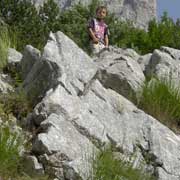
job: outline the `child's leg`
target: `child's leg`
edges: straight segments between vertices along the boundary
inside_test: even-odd
[[[103,43],[99,42],[99,51],[103,50],[105,47],[105,45]]]
[[[91,47],[93,55],[95,55],[99,53],[99,44],[97,44],[99,43],[95,44],[91,42]]]
[[[94,55],[97,55],[101,50],[105,48],[105,45],[104,44],[99,42],[100,43],[95,44],[91,42],[91,46],[92,52]]]

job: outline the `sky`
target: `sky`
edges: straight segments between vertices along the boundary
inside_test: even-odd
[[[180,18],[180,0],[157,0],[157,13],[159,18],[163,13],[165,11],[169,12],[168,13],[168,16],[172,18],[176,21],[177,18]]]

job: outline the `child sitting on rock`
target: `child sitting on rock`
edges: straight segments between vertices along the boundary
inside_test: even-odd
[[[89,22],[88,26],[88,30],[91,40],[91,42],[90,42],[93,54],[97,54],[102,50],[105,48],[108,48],[109,44],[108,33],[108,27],[104,21],[104,19],[107,15],[107,8],[104,6],[99,6],[96,10],[96,18],[94,18]]]

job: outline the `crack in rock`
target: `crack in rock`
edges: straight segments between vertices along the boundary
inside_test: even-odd
[[[105,144],[105,142],[101,142],[101,140],[94,136],[89,133],[88,129],[87,129],[84,127],[83,127],[76,123],[76,119],[78,118],[71,120],[72,125],[75,127],[78,132],[89,139],[89,141],[91,141],[93,145],[99,149],[101,149]]]

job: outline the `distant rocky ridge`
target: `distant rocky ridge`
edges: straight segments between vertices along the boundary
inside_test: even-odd
[[[156,0],[102,0],[103,4],[107,5],[109,11],[113,13],[115,13],[116,16],[123,20],[129,19],[129,20],[133,21],[135,25],[141,28],[145,28],[146,29],[148,25],[148,22],[154,18],[156,18]],[[74,5],[75,4],[79,3],[79,2],[86,6],[88,4],[92,1],[90,0],[53,0],[63,9],[65,9]],[[43,3],[47,0],[31,0],[36,6],[43,5]]]

